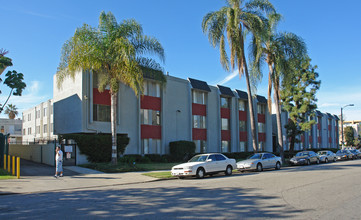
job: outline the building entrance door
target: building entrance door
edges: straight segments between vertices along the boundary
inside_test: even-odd
[[[63,144],[62,143],[61,148],[63,152],[63,166],[76,166],[76,144]]]

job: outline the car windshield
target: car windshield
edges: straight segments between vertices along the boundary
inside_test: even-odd
[[[327,155],[327,152],[323,151],[317,153],[320,155]]]
[[[308,156],[308,153],[306,152],[299,152],[295,155],[298,156]]]
[[[340,150],[336,152],[338,153],[336,154],[344,154],[348,152],[345,150]]]
[[[188,161],[191,162],[201,162],[206,161],[207,157],[209,156],[207,155],[197,155],[195,156]]]
[[[249,156],[248,159],[261,159],[262,155],[260,154],[256,154]]]

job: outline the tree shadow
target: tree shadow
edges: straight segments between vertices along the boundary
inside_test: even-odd
[[[265,196],[259,193],[257,189],[245,189],[234,187],[220,187],[216,189],[208,189],[205,187],[174,187],[168,187],[127,188],[117,189],[69,191],[61,192],[53,192],[25,195],[2,196],[2,205],[0,205],[0,219],[14,219],[21,218],[25,219],[46,218],[65,218],[75,219],[80,218],[84,219],[95,218],[164,219],[229,219],[252,218],[292,218],[304,211],[296,210],[288,205],[278,204],[281,198],[274,196]]]

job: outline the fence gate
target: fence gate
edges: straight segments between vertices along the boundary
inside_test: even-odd
[[[76,144],[61,144],[61,148],[63,152],[63,166],[76,166]]]

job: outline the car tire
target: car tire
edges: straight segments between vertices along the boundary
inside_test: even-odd
[[[263,168],[261,163],[258,163],[256,169],[258,172],[264,171],[263,170]]]
[[[232,166],[228,165],[225,171],[225,175],[227,176],[231,176],[232,174]]]
[[[277,161],[275,169],[278,170],[282,169],[281,168],[281,165],[279,161],[278,163]]]
[[[320,164],[320,160],[318,159],[317,158],[316,164]]]
[[[310,165],[311,164],[309,159],[308,161],[307,159],[307,165]]]
[[[200,179],[204,178],[205,174],[205,172],[203,168],[201,167],[202,168],[198,168],[196,172],[196,176],[199,180]]]
[[[325,163],[328,163],[328,158],[325,158]]]
[[[337,159],[334,157],[333,162],[336,162]]]
[[[186,177],[182,176],[178,176],[178,179],[184,179]]]

